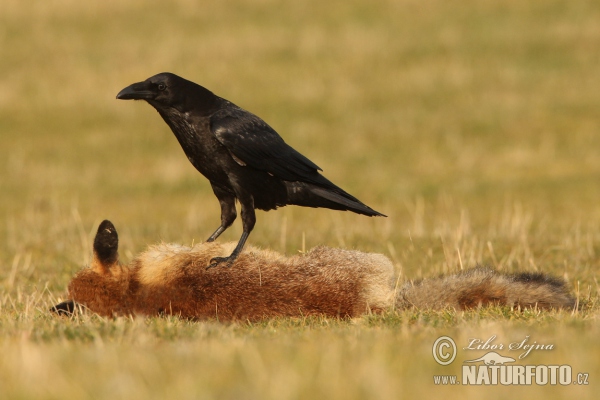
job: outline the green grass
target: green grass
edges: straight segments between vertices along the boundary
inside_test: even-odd
[[[0,17],[0,348],[0,390],[3,398],[329,398],[360,399],[441,396],[445,398],[527,396],[594,398],[600,376],[598,281],[600,242],[600,51],[600,6],[597,1],[379,1],[286,2],[273,0],[224,2],[88,1],[57,0],[38,3],[4,0]],[[289,207],[268,213],[260,212],[250,243],[290,254],[321,244],[384,253],[392,259],[402,279],[428,277],[478,264],[494,265],[505,271],[544,271],[566,278],[582,304],[580,312],[521,312],[505,309],[447,312],[404,311],[346,321],[326,319],[285,319],[253,324],[190,323],[173,319],[103,319],[89,315],[65,320],[48,315],[47,309],[62,297],[71,276],[89,261],[94,231],[101,219],[112,219],[120,233],[122,258],[126,261],[150,244],[161,240],[188,244],[206,239],[219,223],[218,204],[205,179],[192,168],[161,118],[147,104],[117,101],[114,96],[123,86],[169,70],[199,83],[264,118],[293,146],[323,168],[326,176],[389,218],[372,219],[347,213]],[[449,335],[464,347],[470,338],[496,337],[506,344],[528,336],[540,343],[554,343],[555,350],[528,356],[533,364],[570,364],[575,372],[588,372],[591,386],[545,387],[435,387],[433,374],[458,374],[460,366],[440,367],[433,360],[430,349],[437,336]],[[242,230],[239,221],[220,240],[237,240]],[[465,360],[482,353],[458,352]]]

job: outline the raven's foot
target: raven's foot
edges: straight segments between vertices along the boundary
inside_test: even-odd
[[[215,257],[210,260],[210,264],[206,268],[207,270],[216,266],[221,265],[228,268],[232,266],[234,262],[240,254],[250,232],[244,231],[236,247],[231,254],[227,257]],[[212,238],[218,231],[218,230],[210,237]]]
[[[230,256],[228,257],[215,257],[210,260],[210,264],[206,267],[206,270],[213,268],[217,266],[221,266],[229,268],[233,265],[234,262],[236,257]]]

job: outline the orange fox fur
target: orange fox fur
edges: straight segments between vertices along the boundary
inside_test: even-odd
[[[543,274],[529,274],[505,275],[488,268],[476,268],[452,275],[415,282],[408,282],[395,290],[392,263],[383,255],[323,247],[318,247],[305,254],[286,257],[272,251],[247,247],[231,267],[204,269],[213,257],[229,254],[235,243],[204,243],[191,247],[172,244],[159,244],[151,247],[125,266],[118,262],[118,235],[110,221],[103,221],[99,228],[94,244],[94,255],[91,265],[75,275],[68,287],[69,300],[52,308],[57,313],[72,312],[77,303],[103,316],[126,315],[176,315],[183,318],[231,320],[235,319],[256,320],[273,317],[319,315],[338,317],[355,317],[368,312],[381,312],[387,309],[415,307],[425,309],[440,309],[447,308],[464,309],[492,304],[524,307],[555,308],[573,308],[575,303],[563,281]]]

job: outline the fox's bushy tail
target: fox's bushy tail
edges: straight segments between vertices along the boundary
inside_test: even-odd
[[[570,293],[564,280],[541,273],[530,273],[504,274],[490,268],[482,267],[477,267],[454,274],[412,282],[405,283],[398,291],[396,297],[396,307],[401,309],[414,307],[420,309],[437,309],[452,308],[461,310],[468,309],[489,305],[498,305],[518,308],[561,309],[573,309],[576,305],[576,300]]]

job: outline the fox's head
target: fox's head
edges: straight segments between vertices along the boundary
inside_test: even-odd
[[[61,314],[70,314],[74,312],[77,305],[85,306],[93,311],[103,315],[122,314],[128,314],[127,306],[129,302],[126,298],[129,284],[129,275],[128,270],[120,267],[118,253],[118,235],[115,227],[110,221],[104,220],[99,226],[94,242],[93,251],[93,258],[90,266],[77,273],[70,283],[68,289],[69,299],[51,308],[51,311]]]

